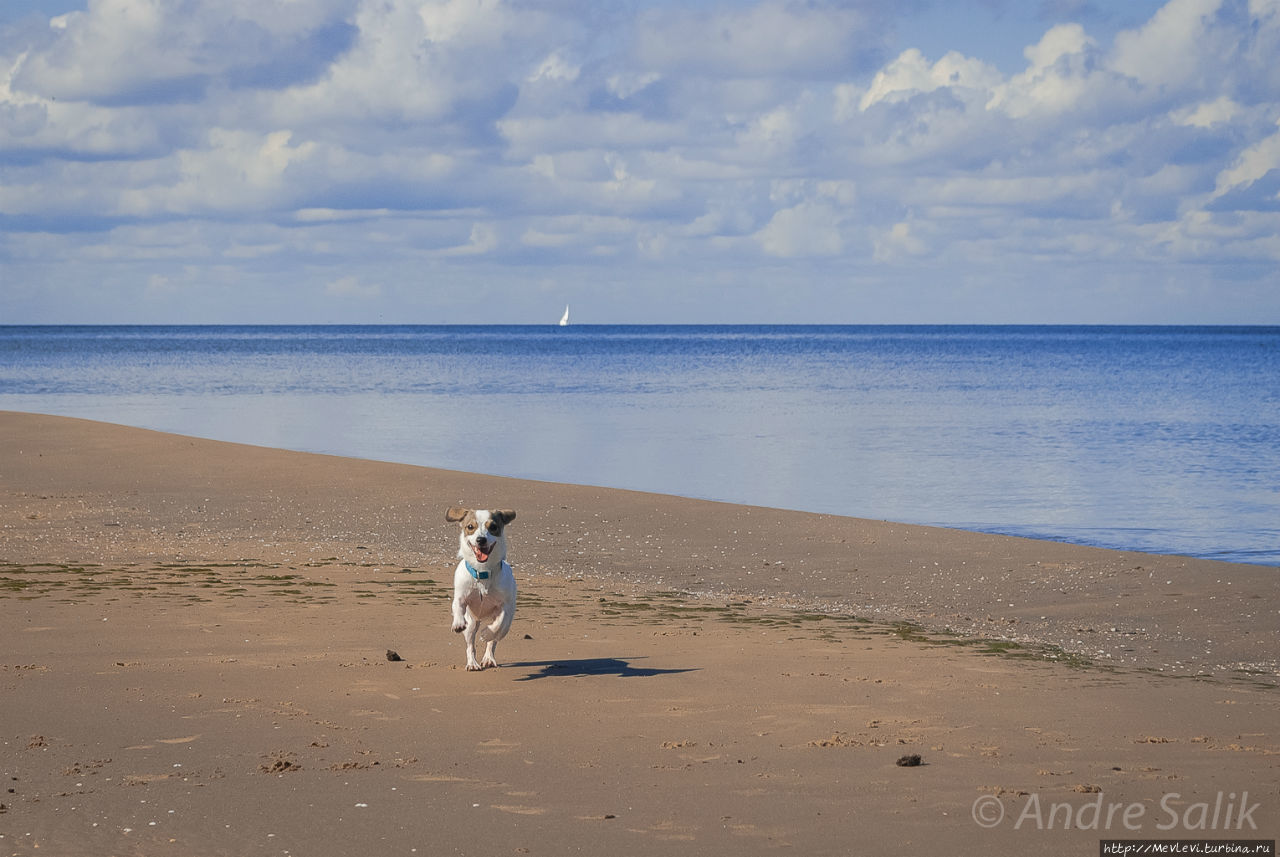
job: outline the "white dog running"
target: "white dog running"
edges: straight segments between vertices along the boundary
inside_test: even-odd
[[[496,646],[508,633],[515,611],[517,590],[511,566],[506,561],[507,544],[505,534],[505,526],[516,517],[516,512],[507,510],[471,510],[452,506],[447,510],[446,521],[460,523],[458,556],[460,561],[455,571],[452,631],[464,634],[468,670],[481,670],[488,666],[497,667]],[[487,644],[483,658],[476,661],[476,637]]]

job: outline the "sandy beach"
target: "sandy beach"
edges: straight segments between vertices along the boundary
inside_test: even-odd
[[[1280,568],[1221,563],[249,447],[57,417],[0,414],[0,855],[699,854],[1097,854],[1100,840],[1276,840],[1280,821]],[[466,673],[460,637],[450,633],[448,599],[457,538],[443,511],[452,504],[517,509],[508,534],[521,597],[511,634],[497,652],[502,668]]]

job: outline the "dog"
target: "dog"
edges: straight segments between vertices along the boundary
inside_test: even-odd
[[[466,645],[466,670],[475,671],[497,666],[496,644],[507,635],[515,613],[517,590],[512,568],[506,561],[507,547],[505,528],[517,516],[513,510],[473,510],[451,506],[446,513],[446,521],[459,524],[459,562],[455,570],[452,609],[452,631],[463,634]],[[476,638],[486,643],[485,653],[479,661],[476,656]]]

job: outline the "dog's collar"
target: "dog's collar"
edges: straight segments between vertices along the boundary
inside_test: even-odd
[[[473,578],[477,580],[487,580],[490,576],[490,572],[476,569],[468,562],[464,561],[464,565]]]

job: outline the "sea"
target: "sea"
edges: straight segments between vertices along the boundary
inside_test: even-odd
[[[0,409],[74,416],[228,441],[524,478],[630,489],[739,503],[1024,536],[1114,548],[1280,566],[1280,327],[957,326],[21,326],[0,327]]]

